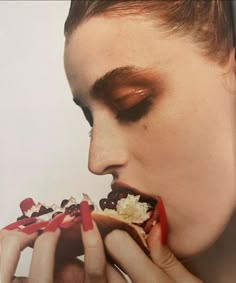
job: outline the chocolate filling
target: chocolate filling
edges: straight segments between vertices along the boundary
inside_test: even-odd
[[[107,198],[102,198],[99,203],[100,206],[102,210],[109,209],[116,209],[117,202],[121,199],[125,198],[129,195],[135,195],[133,196],[140,195],[139,203],[140,202],[145,202],[149,204],[151,208],[150,209],[150,210],[154,209],[157,203],[157,200],[154,199],[149,197],[144,196],[140,194],[136,193],[130,189],[121,189],[123,190],[115,189],[117,190],[112,190],[112,191],[108,193]]]

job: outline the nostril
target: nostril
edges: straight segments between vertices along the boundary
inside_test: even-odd
[[[117,178],[118,176],[118,170],[123,166],[118,164],[110,165],[106,165],[102,163],[96,164],[93,162],[89,162],[88,167],[89,171],[94,174],[97,175],[105,175],[110,174],[114,177],[112,178]]]
[[[113,178],[117,178],[118,174],[117,173],[117,169],[118,171],[121,166],[122,165],[120,165],[110,165],[108,166],[103,170],[103,174],[112,174],[113,176]]]

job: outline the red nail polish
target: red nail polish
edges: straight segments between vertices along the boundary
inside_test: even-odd
[[[91,214],[91,213],[87,200],[86,202],[85,200],[81,202],[80,205],[81,218],[82,220],[83,229],[85,232],[89,230],[92,230],[93,228],[93,224]]]
[[[33,207],[34,205],[35,207],[35,204],[32,198],[28,198],[24,199],[22,202],[21,200],[20,207],[23,214]]]
[[[48,224],[44,230],[43,232],[45,233],[46,232],[55,232],[59,227],[63,221],[66,215],[64,213],[60,213],[51,220],[50,220]]]
[[[167,242],[168,238],[168,226],[166,212],[161,197],[158,197],[158,201],[157,205],[160,217],[161,234],[161,241],[164,246]]]
[[[28,234],[34,234],[32,233],[36,232],[41,229],[45,228],[49,222],[50,221],[41,221],[43,222],[38,222],[30,225],[20,230],[22,232]]]
[[[36,222],[36,218],[34,217],[30,217],[32,218],[26,218],[22,219],[10,224],[3,228],[4,229],[9,230],[13,230],[19,228],[19,226],[24,225],[31,224],[35,222]]]

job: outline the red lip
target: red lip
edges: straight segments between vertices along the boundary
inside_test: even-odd
[[[130,189],[134,191],[136,191],[136,189],[125,183],[121,182],[115,182],[114,184],[113,182],[111,186],[112,190],[121,189]]]
[[[152,198],[156,200],[157,198],[158,197],[153,195],[147,194],[142,192],[136,188],[129,185],[123,182],[118,182],[118,181],[114,183],[112,183],[111,188],[113,190],[125,190],[123,189],[131,190],[134,194],[141,195],[144,197],[148,198]]]

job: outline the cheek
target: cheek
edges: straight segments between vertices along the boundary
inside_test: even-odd
[[[211,244],[222,231],[225,224],[228,220],[235,206],[235,180],[234,159],[232,149],[232,138],[226,129],[220,124],[213,124],[208,114],[208,119],[201,114],[193,116],[189,119],[185,119],[175,116],[175,119],[161,119],[157,113],[156,119],[152,119],[142,124],[140,128],[143,132],[142,137],[138,143],[134,143],[132,147],[133,152],[139,152],[138,158],[140,170],[144,179],[150,184],[149,189],[152,193],[158,194],[163,198],[167,212],[170,229],[170,244],[172,249],[180,256],[184,256],[195,253]]]
[[[224,115],[224,111],[213,111],[211,105],[200,101],[191,101],[189,97],[184,97],[185,104],[173,99],[171,102],[164,100],[158,105],[158,109],[154,109],[138,126],[134,126],[129,132],[130,136],[130,150],[133,154],[145,173],[150,179],[154,176],[163,186],[166,194],[171,197],[175,192],[173,185],[178,187],[178,194],[184,198],[185,194],[189,193],[190,189],[193,185],[198,186],[197,190],[191,190],[191,194],[198,196],[210,194],[216,192],[221,195],[225,193],[225,189],[228,183],[233,184],[235,177],[233,134],[230,124],[230,115]],[[221,187],[223,181],[225,186]]]

